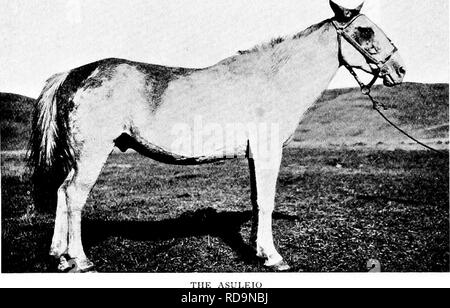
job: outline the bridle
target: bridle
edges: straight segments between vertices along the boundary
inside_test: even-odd
[[[336,28],[338,40],[338,54],[340,65],[343,65],[353,76],[360,86],[362,94],[368,97],[373,102],[373,109],[379,113],[386,121],[396,129],[409,138],[424,147],[443,156],[448,157],[448,154],[435,149],[421,142],[406,132],[384,115],[380,108],[387,110],[386,106],[374,99],[371,94],[371,89],[379,77],[381,77],[381,73],[386,64],[398,50],[396,46],[388,39],[394,49],[383,59],[379,60],[377,59],[352,38],[345,30],[350,26],[351,26],[356,19],[364,15],[359,14],[345,24],[340,24],[337,20],[333,19],[331,21],[335,28]],[[353,68],[345,59],[342,53],[342,37],[348,42],[358,51],[364,56],[368,63],[373,65],[372,68],[373,79],[367,85],[362,82]]]
[[[340,64],[342,65],[351,73],[358,83],[360,85],[362,93],[366,95],[370,93],[370,89],[381,75],[384,66],[392,57],[398,50],[396,46],[389,40],[393,47],[393,50],[385,58],[381,60],[377,59],[371,54],[366,50],[348,34],[345,30],[353,24],[353,22],[364,14],[359,14],[354,17],[348,22],[344,24],[340,24],[337,20],[333,19],[331,21],[337,32],[338,44],[338,55]],[[359,52],[367,61],[371,65],[373,78],[367,85],[362,82],[359,77],[349,63],[345,59],[342,53],[342,37]]]

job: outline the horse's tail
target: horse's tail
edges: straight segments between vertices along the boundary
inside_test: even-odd
[[[32,170],[32,179],[35,208],[41,211],[49,212],[55,209],[57,200],[57,190],[62,183],[69,172],[75,165],[75,161],[69,135],[68,120],[68,113],[64,112],[64,108],[60,108],[62,102],[58,102],[59,98],[58,92],[64,82],[67,78],[69,73],[61,73],[53,76],[48,80],[34,107],[32,122],[32,132],[29,147],[29,164]]]

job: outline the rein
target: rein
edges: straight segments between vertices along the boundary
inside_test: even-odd
[[[371,89],[380,76],[383,65],[385,65],[398,50],[396,46],[391,42],[394,48],[392,52],[384,59],[380,61],[376,59],[345,32],[345,29],[349,27],[360,15],[356,15],[351,21],[344,25],[340,25],[336,20],[331,20],[337,32],[339,53],[338,55],[340,64],[346,68],[354,78],[359,85],[361,90],[361,93],[369,98],[373,105],[373,109],[379,113],[382,118],[398,131],[413,141],[433,152],[445,157],[449,156],[445,152],[435,149],[421,142],[406,132],[388,118],[380,109],[387,110],[389,109],[383,104],[374,99],[371,93]],[[377,66],[372,72],[373,78],[367,85],[363,83],[353,68],[344,58],[342,52],[342,37],[348,42],[367,59],[368,63]]]

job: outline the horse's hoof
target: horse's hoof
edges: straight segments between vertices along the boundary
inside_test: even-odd
[[[95,273],[95,267],[93,263],[89,260],[87,259],[70,258],[69,256],[62,256],[61,255],[60,260],[58,267],[58,271],[64,273]]]
[[[88,259],[87,258],[83,259],[74,258],[74,259],[69,260],[69,264],[73,264],[72,268],[73,269],[68,272],[71,273],[91,273],[95,272],[95,267],[93,263]]]
[[[273,265],[269,266],[268,269],[269,267],[272,271],[279,272],[283,272],[288,271],[292,268],[288,265],[288,263],[283,260]]]
[[[59,257],[59,263],[57,267],[58,272],[59,272],[63,273],[68,272],[73,268],[73,264],[71,264],[69,263],[70,257],[66,255],[61,255],[63,256]]]

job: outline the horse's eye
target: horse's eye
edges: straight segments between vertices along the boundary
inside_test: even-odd
[[[378,47],[377,49],[375,46],[372,46],[372,47],[368,49],[368,52],[373,55],[379,53]]]
[[[369,53],[373,55],[376,54],[380,53],[381,51],[380,45],[375,41],[373,43],[372,41],[372,45],[371,43],[368,49],[367,47],[366,49]]]

